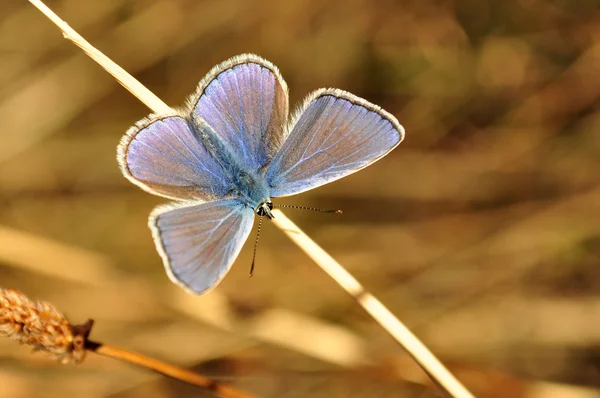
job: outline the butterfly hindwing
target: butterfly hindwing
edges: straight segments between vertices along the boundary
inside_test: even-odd
[[[332,89],[322,89],[310,95],[290,126],[290,133],[280,150],[272,160],[265,177],[270,188],[272,197],[292,195],[312,189],[351,174],[371,164],[385,155],[400,143],[404,136],[404,130],[394,117],[377,106],[344,91]]]
[[[231,184],[222,167],[209,153],[198,137],[197,132],[190,128],[189,121],[181,116],[170,116],[154,117],[143,121],[131,128],[121,141],[118,150],[118,158],[123,174],[135,184],[150,192],[166,197],[176,199],[210,200],[221,197],[231,189]],[[197,128],[210,129],[205,124]]]
[[[213,68],[205,78],[200,82],[197,93],[192,100],[194,116],[202,119],[209,124],[243,167],[253,170],[260,170],[268,164],[285,139],[285,128],[288,116],[288,92],[287,85],[274,65],[258,56],[246,54],[231,59]]]
[[[154,210],[150,217],[149,224],[153,234],[157,248],[162,258],[169,277],[176,283],[192,293],[199,294],[206,292],[218,284],[229,270],[240,251],[252,228],[254,217],[253,210],[243,205],[238,199],[226,199],[211,202],[196,204],[175,204],[160,206]]]

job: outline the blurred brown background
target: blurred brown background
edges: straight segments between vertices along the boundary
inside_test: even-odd
[[[319,87],[339,87],[370,100],[397,116],[408,132],[404,143],[381,162],[351,177],[288,200],[284,203],[345,210],[342,217],[290,210],[286,213],[354,274],[426,343],[476,395],[491,397],[600,397],[600,3],[592,0],[321,1],[59,0],[46,2],[66,21],[170,105],[180,105],[211,66],[239,53],[254,52],[277,64],[290,87],[292,104]],[[249,243],[219,289],[199,298],[187,296],[167,279],[145,223],[149,212],[163,200],[141,191],[121,177],[115,158],[117,143],[127,128],[150,111],[58,32],[57,28],[25,0],[2,0],[0,8],[0,286],[18,288],[30,296],[53,302],[77,324],[92,316],[96,321],[93,338],[197,369],[265,397],[438,397],[425,376],[383,330],[275,227],[264,226],[254,278],[247,279],[252,247]],[[80,367],[63,366],[5,339],[0,341],[0,397],[172,397],[204,394],[143,370],[92,355]]]

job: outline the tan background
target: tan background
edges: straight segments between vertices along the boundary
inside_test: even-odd
[[[408,132],[404,143],[381,162],[351,177],[288,200],[284,203],[344,209],[343,217],[294,210],[286,213],[388,305],[477,395],[493,397],[600,397],[600,132],[600,14],[598,1],[489,0],[425,1],[357,0],[323,1],[65,0],[47,3],[91,42],[133,74],[170,105],[179,105],[213,65],[239,53],[254,52],[277,64],[290,87],[292,104],[319,87],[339,87],[368,99],[397,116]],[[201,298],[188,297],[168,281],[146,226],[147,214],[163,200],[140,191],[121,176],[115,160],[116,145],[124,131],[149,111],[73,45],[63,39],[55,27],[24,0],[2,0],[0,8],[0,286],[18,288],[30,296],[54,302],[75,322],[95,318],[94,338],[202,370],[265,397],[429,397],[437,395],[401,349],[356,304],[276,228],[264,226],[254,278],[247,279],[252,246],[248,245],[219,289]],[[198,396],[198,392],[139,369],[92,355],[79,367],[62,366],[5,339],[0,341],[0,397],[145,397]]]

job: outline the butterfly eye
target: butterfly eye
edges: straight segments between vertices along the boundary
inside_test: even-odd
[[[267,201],[262,203],[256,208],[256,214],[260,216],[266,216],[270,218],[273,218],[271,211],[273,209],[273,205],[271,201]]]

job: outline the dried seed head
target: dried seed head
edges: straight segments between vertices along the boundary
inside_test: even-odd
[[[68,321],[53,305],[43,301],[33,302],[20,292],[14,289],[0,289],[0,336],[5,336],[34,347],[34,351],[44,351],[52,354],[54,358],[62,363],[79,363],[85,358],[85,341],[88,334],[79,332],[80,327],[74,327]]]

